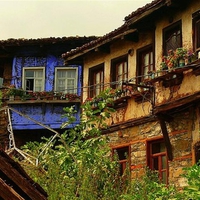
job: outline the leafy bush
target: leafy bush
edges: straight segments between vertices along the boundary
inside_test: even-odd
[[[122,176],[119,175],[119,165],[117,156],[113,157],[106,136],[101,135],[101,128],[107,128],[106,119],[109,118],[114,110],[106,105],[113,103],[110,97],[110,90],[107,90],[98,97],[98,107],[93,110],[91,101],[86,101],[82,107],[83,111],[81,117],[80,123],[71,129],[68,129],[48,146],[39,158],[39,165],[35,166],[21,160],[20,163],[32,178],[42,186],[47,192],[50,200],[58,199],[63,200],[123,200],[188,200],[189,198],[198,199],[200,183],[200,171],[198,166],[193,166],[193,168],[187,169],[186,177],[190,186],[186,187],[184,191],[178,192],[174,186],[167,186],[159,183],[157,174],[147,169],[145,175],[140,178],[132,180],[130,172],[127,167],[126,173]],[[22,149],[32,156],[37,157],[47,144],[49,140],[44,138],[44,141],[40,143],[36,142],[28,142]],[[73,107],[68,107],[64,109],[66,113],[65,116],[69,120],[61,126],[65,128],[76,120],[74,116],[75,111]]]
[[[185,171],[186,172],[182,176],[186,178],[188,184],[189,185],[184,188],[185,197],[186,195],[187,199],[194,200],[199,200],[200,198],[200,166],[200,162],[190,167],[184,169]]]

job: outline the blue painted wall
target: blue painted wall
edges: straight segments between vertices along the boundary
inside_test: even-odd
[[[22,75],[23,67],[38,67],[45,66],[45,91],[52,91],[54,88],[54,81],[55,67],[59,67],[64,66],[64,62],[62,58],[53,56],[54,55],[49,55],[46,57],[16,57],[13,59],[12,74],[12,79],[11,84],[14,84],[18,88],[22,88]],[[68,119],[61,117],[64,113],[62,108],[73,105],[71,103],[61,104],[46,103],[36,104],[31,104],[11,104],[12,107],[22,113],[38,121],[43,124],[47,125],[52,128],[56,129],[60,128],[61,124]],[[32,129],[39,129],[44,128],[38,125],[26,118],[14,112],[11,113],[13,129],[15,130]],[[69,66],[78,68],[78,95],[81,95],[81,78],[82,70],[81,66]],[[79,103],[74,103],[76,110],[78,111],[76,115],[77,122],[74,124],[79,123],[80,107]]]

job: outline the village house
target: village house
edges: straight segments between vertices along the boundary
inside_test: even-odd
[[[184,179],[180,176],[183,172],[184,167],[190,166],[198,161],[200,157],[200,139],[199,135],[200,125],[200,116],[199,112],[200,100],[200,7],[200,1],[192,0],[155,0],[143,7],[138,9],[126,17],[123,25],[102,37],[77,48],[62,55],[66,64],[74,65],[81,64],[83,68],[83,83],[84,91],[82,94],[82,101],[93,98],[106,88],[111,87],[116,95],[114,97],[114,105],[117,112],[108,120],[109,128],[102,133],[109,135],[111,148],[118,153],[122,174],[128,160],[133,178],[142,174],[146,166],[158,172],[160,179],[163,183],[174,183],[179,186],[185,185]]]
[[[96,37],[80,37],[75,37],[52,38],[30,39],[10,39],[0,41],[0,87],[3,94],[1,98],[2,105],[1,109],[0,132],[0,148],[7,150],[19,147],[28,141],[39,140],[43,136],[48,137],[63,130],[60,128],[63,122],[66,122],[66,117],[61,117],[64,113],[63,108],[74,105],[78,111],[76,115],[77,123],[79,123],[80,103],[81,90],[77,88],[81,88],[81,82],[82,70],[80,65],[65,66],[64,61],[61,56],[63,52],[68,51],[96,39]]]

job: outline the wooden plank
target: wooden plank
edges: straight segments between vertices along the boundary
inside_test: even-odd
[[[162,132],[164,141],[167,151],[168,158],[171,162],[173,159],[172,149],[171,145],[167,129],[166,124],[162,116],[163,115],[157,115],[158,119],[159,120]]]
[[[102,129],[102,134],[107,134],[112,132],[117,131],[120,129],[124,129],[136,126],[147,123],[154,121],[155,121],[158,119],[154,116],[150,116],[146,117],[142,117],[138,119],[139,118],[135,119],[133,119],[123,122],[125,121],[120,122],[116,124],[114,124],[110,126],[106,129]]]
[[[9,162],[8,163],[6,158],[0,157],[0,170],[11,180],[27,194],[32,200],[38,200],[38,199],[42,200],[46,200],[46,197],[45,197],[38,191],[36,187],[34,187],[33,182],[34,181],[29,180],[21,175]]]
[[[0,197],[6,200],[23,200],[25,199],[21,197],[13,188],[9,186],[0,178]]]
[[[185,105],[190,104],[194,102],[198,102],[200,99],[200,92],[198,92],[192,95],[177,99],[178,100],[171,101],[164,103],[163,104],[159,106],[155,106],[152,113],[157,114],[168,111],[172,109],[173,109],[183,106],[187,106]]]

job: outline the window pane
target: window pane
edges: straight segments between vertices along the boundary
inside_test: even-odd
[[[74,86],[75,80],[73,79],[67,79],[67,88],[68,92],[73,93],[74,93],[75,85]]]
[[[58,70],[57,73],[57,77],[60,78],[64,78],[65,76],[65,71],[61,70]]]
[[[68,78],[75,78],[76,72],[76,70],[74,69],[69,69],[68,71],[67,69],[66,76]]]
[[[160,143],[153,143],[152,146],[152,154],[163,152],[165,152],[165,146],[164,142]]]
[[[113,150],[117,153],[119,161],[120,167],[120,175],[123,175],[125,169],[126,169],[128,162],[128,158],[130,153],[129,150],[129,146],[125,146],[127,147],[117,148]]]
[[[164,41],[165,49],[165,55],[167,55],[168,51],[171,50],[175,50],[180,47],[182,46],[181,41],[181,27],[180,23],[175,26],[172,26],[172,28],[168,28],[168,30],[165,30],[164,33],[165,37],[163,43]]]
[[[158,157],[156,157],[152,159],[153,166],[153,170],[158,170],[159,169],[158,162],[159,164],[158,159]]]
[[[117,68],[119,69],[117,69],[118,71],[118,76],[122,75],[123,64],[121,64],[123,63],[119,64]]]
[[[153,62],[153,52],[150,52],[150,63],[152,66]]]
[[[56,85],[56,89],[57,91],[61,91],[67,93],[76,93],[76,69],[57,69]]]
[[[26,85],[25,89],[28,90],[34,91],[33,90],[35,89],[33,87],[34,83],[34,79],[26,79],[25,83]]]
[[[148,66],[144,68],[144,74],[142,75],[147,75],[149,70],[148,67]],[[145,78],[147,78],[146,76]]]
[[[35,77],[40,78],[44,77],[43,76],[43,71],[41,70],[37,70],[39,71],[35,71]]]
[[[120,162],[120,175],[122,176],[125,170],[127,165],[127,161],[123,161],[125,162]]]
[[[127,159],[127,158],[129,155],[129,147],[125,147],[121,148],[117,148],[116,150],[120,161],[121,160]]]
[[[127,70],[128,70],[127,66],[127,62],[124,62],[124,74],[128,75],[127,74]]]
[[[147,47],[143,50],[144,49],[140,50],[139,49],[138,58],[138,62],[139,60],[137,72],[140,78],[136,81],[141,82],[143,81],[143,80],[148,78],[149,76],[149,71],[153,71],[154,70],[153,67],[154,67],[153,62],[153,48],[150,46]]]
[[[25,73],[25,77],[34,77],[34,71],[32,70],[26,70]]]
[[[166,167],[166,156],[162,156],[162,169],[166,169],[167,165]]]
[[[144,64],[145,66],[149,65],[149,54],[147,53],[144,57]]]
[[[35,81],[35,91],[42,91],[42,87],[43,81],[39,79],[38,79],[36,80]]]
[[[148,147],[147,151],[148,161],[148,165],[150,168],[151,169],[155,170],[158,172],[159,178],[162,182],[166,184],[167,183],[168,173],[168,165],[167,154],[164,142],[163,140],[159,140],[151,142],[146,146]]]
[[[103,89],[104,75],[103,75],[104,73],[104,69],[102,64],[100,65],[95,67],[91,69],[90,68],[89,75],[89,80],[90,78],[89,83],[90,87],[89,90],[89,97],[93,97],[100,94],[100,93]]]
[[[95,83],[97,84],[101,83],[100,82],[101,73],[99,71],[97,74],[96,72],[96,76]]]
[[[160,143],[160,152],[165,152],[166,150],[164,142]]]
[[[117,85],[117,87],[121,88],[122,82],[123,80],[127,80],[128,76],[127,71],[127,62],[122,62],[116,65],[117,67],[116,81],[118,82]]]
[[[199,48],[200,48],[200,21],[199,19],[196,23],[196,28],[195,26],[196,30],[196,36],[195,36],[197,41],[196,44],[197,42],[196,47]]]
[[[24,84],[25,82],[24,88],[27,90],[38,91],[42,91],[44,87],[43,73],[43,69],[25,69],[24,74],[25,72],[25,79]]]

